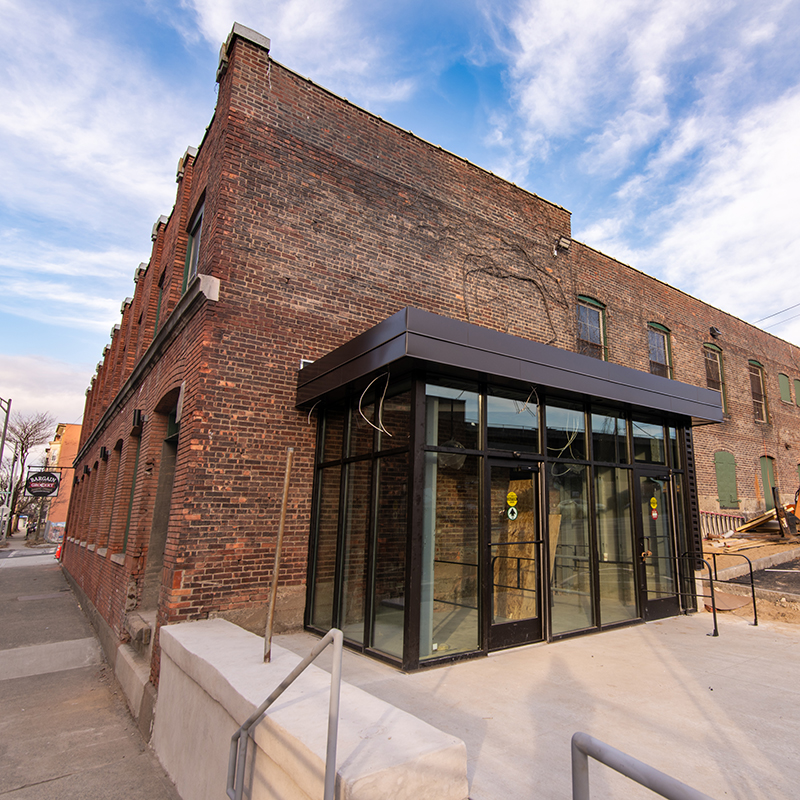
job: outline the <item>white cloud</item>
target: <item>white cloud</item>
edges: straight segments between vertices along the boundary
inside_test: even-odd
[[[688,135],[679,131],[675,147],[680,151],[686,138],[693,146],[702,142],[704,157],[697,162],[697,171],[680,185],[676,199],[651,214],[646,224],[650,231],[658,231],[651,244],[641,247],[631,244],[631,229],[617,224],[621,216],[630,221],[636,214],[635,203],[582,232],[591,243],[645,271],[654,274],[712,304],[747,320],[757,319],[789,303],[795,297],[799,242],[797,187],[800,182],[800,161],[797,157],[797,131],[800,127],[800,91],[795,91],[776,101],[751,110],[736,127],[723,133],[717,124],[708,125],[701,137],[696,126]],[[782,336],[792,335],[799,341],[800,326],[796,324],[770,330]],[[642,195],[633,192],[634,201]]]
[[[0,381],[4,399],[12,399],[11,411],[26,414],[45,412],[53,414],[59,422],[80,422],[84,410],[85,394],[93,373],[91,366],[69,364],[42,356],[8,355],[0,354]]]
[[[134,208],[154,213],[157,208],[171,208],[174,191],[166,179],[186,145],[196,143],[202,132],[199,114],[174,86],[163,86],[160,78],[132,49],[119,47],[111,38],[99,36],[88,8],[87,18],[71,16],[68,8],[6,0],[0,42],[4,55],[0,75],[0,172],[5,177],[0,184],[0,202],[17,213],[40,216],[102,230]],[[208,107],[201,112],[207,119]]]
[[[584,175],[615,176],[635,166],[637,160],[681,125],[687,113],[697,117],[726,115],[743,101],[741,85],[753,80],[753,59],[763,54],[775,37],[786,36],[788,7],[784,0],[771,0],[755,5],[743,0],[673,0],[669,3],[642,4],[639,0],[622,0],[603,4],[590,0],[520,0],[510,8],[500,5],[485,5],[489,29],[508,59],[510,88],[517,106],[516,136],[505,136],[502,145],[531,161],[550,159],[562,147],[569,147]],[[544,136],[549,146],[528,149],[524,142]]]
[[[196,12],[200,31],[212,45],[219,46],[227,37],[235,21],[270,37],[271,55],[279,62],[325,86],[362,104],[394,102],[409,99],[415,88],[415,81],[409,78],[396,78],[393,72],[386,32],[371,20],[371,8],[346,0],[206,0],[184,0],[185,5]]]

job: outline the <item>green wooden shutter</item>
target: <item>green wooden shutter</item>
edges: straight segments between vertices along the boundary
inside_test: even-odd
[[[792,402],[792,397],[789,377],[787,375],[780,373],[779,378],[780,395],[783,402],[790,403]]]
[[[736,480],[736,466],[734,454],[724,451],[717,451],[714,455],[719,504],[721,508],[738,508],[739,504]]]

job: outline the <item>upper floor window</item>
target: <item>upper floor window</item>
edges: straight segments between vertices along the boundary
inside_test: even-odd
[[[577,309],[578,321],[578,352],[587,355],[600,359],[605,359],[605,321],[604,316],[605,306],[590,297],[579,296]]]
[[[800,380],[794,378],[795,405],[800,406]]]
[[[754,420],[761,422],[767,422],[767,409],[765,389],[763,367],[759,362],[752,360],[748,363],[754,414]]]
[[[648,339],[650,370],[651,373],[665,377],[671,377],[670,360],[670,353],[669,330],[665,327],[657,323],[650,323],[648,326]]]
[[[792,403],[792,399],[790,379],[787,375],[780,373],[779,376],[779,384],[781,400],[786,403]]]
[[[161,313],[162,302],[164,293],[164,282],[166,273],[162,272],[157,285],[158,287],[158,291],[156,307],[156,313],[154,326],[154,330],[157,334],[159,328]]]
[[[182,291],[185,291],[188,286],[197,273],[201,238],[204,206],[201,206],[192,219],[190,224],[183,284]]]
[[[704,347],[704,354],[707,388],[720,392],[723,408],[725,408],[725,399],[724,376],[722,356],[722,352],[718,346],[711,344],[706,344]]]

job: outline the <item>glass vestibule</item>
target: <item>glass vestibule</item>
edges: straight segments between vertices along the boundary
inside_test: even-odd
[[[677,425],[598,404],[548,396],[545,389],[496,387],[453,379],[420,378],[395,387],[382,378],[368,393],[325,407],[321,415],[306,624],[319,631],[341,626],[350,645],[401,663],[407,669],[440,660],[642,619],[666,597],[679,609],[675,555],[685,548],[681,433]],[[665,476],[659,499],[658,567],[645,563],[645,539],[652,536],[646,521],[643,475]]]
[[[353,402],[330,404],[321,416],[318,447],[313,540],[310,552],[306,621],[311,628],[326,631],[334,626],[342,629],[348,643],[398,659],[403,658],[408,550],[408,519],[410,476],[411,394],[408,382],[390,388],[385,381],[380,390],[357,398]]]

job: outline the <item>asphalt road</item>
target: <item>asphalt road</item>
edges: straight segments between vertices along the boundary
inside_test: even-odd
[[[800,558],[794,560],[752,573],[756,589],[778,592],[800,596]],[[749,575],[734,578],[732,582],[749,586]]]

